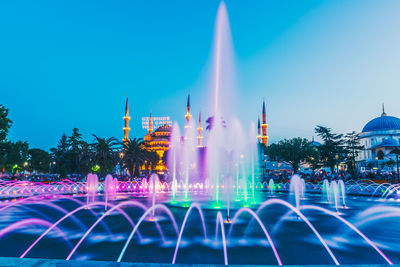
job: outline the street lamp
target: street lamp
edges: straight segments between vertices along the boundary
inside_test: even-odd
[[[336,157],[336,172],[339,173],[339,165],[338,158],[339,160],[339,155],[336,154],[335,159]]]

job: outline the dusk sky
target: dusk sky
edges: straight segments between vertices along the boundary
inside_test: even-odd
[[[129,95],[131,115],[131,136],[144,137],[140,119],[152,110],[154,116],[168,116],[183,125],[187,93],[191,93],[193,114],[196,118],[199,111],[211,115],[206,109],[209,98],[209,79],[211,68],[215,18],[220,1],[135,1],[131,0],[121,1],[25,1],[0,1],[0,103],[10,108],[10,116],[14,123],[10,132],[9,140],[27,140],[31,147],[48,149],[55,146],[63,133],[70,134],[72,128],[78,127],[87,141],[92,141],[92,134],[121,139],[126,95]],[[288,1],[227,1],[227,6],[233,42],[236,85],[232,93],[236,98],[235,111],[245,127],[260,114],[263,96],[267,103],[268,134],[272,142],[285,138],[301,136],[311,139],[315,125],[326,125],[338,132],[361,131],[364,124],[381,113],[381,106],[384,102],[388,115],[400,116],[400,0]]]

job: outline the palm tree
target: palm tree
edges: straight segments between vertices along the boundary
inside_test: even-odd
[[[100,166],[100,173],[103,178],[107,171],[111,171],[116,164],[118,156],[117,155],[117,146],[121,143],[117,139],[112,137],[110,138],[101,138],[95,135],[92,135],[95,137],[95,141],[92,145],[93,156],[94,162]]]
[[[80,162],[80,155],[82,147],[82,142],[83,142],[82,138],[82,134],[80,133],[78,128],[73,128],[72,133],[72,135],[68,137],[67,142],[69,148],[68,155],[70,166],[71,167],[70,171],[73,173],[79,173],[81,172],[80,167],[81,163]]]
[[[80,170],[81,174],[85,175],[89,173],[91,168],[93,164],[93,152],[91,148],[91,145],[83,141],[81,143],[81,147],[79,153],[79,158]]]
[[[147,151],[144,148],[144,143],[142,139],[143,138],[134,138],[123,143],[123,151],[121,160],[122,162],[123,167],[127,168],[127,169],[132,177],[136,174],[135,173],[146,160]]]
[[[158,163],[160,159],[160,158],[156,152],[150,151],[146,151],[145,155],[146,159],[145,163],[147,168],[154,169],[154,168]]]

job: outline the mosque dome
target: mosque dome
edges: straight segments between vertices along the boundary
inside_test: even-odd
[[[172,127],[167,124],[165,124],[161,126],[154,131],[154,134],[157,136],[161,136],[165,135],[167,136],[171,135],[172,129]]]
[[[363,134],[365,132],[379,131],[394,130],[400,130],[400,119],[396,117],[390,116],[389,116],[383,111],[382,115],[379,117],[373,119],[366,124],[362,130]]]
[[[311,143],[311,146],[318,147],[322,145],[321,143],[313,140]]]

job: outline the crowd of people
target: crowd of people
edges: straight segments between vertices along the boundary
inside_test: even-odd
[[[379,183],[400,183],[399,175],[395,172],[389,172],[383,173],[375,172],[362,172],[358,173],[355,177],[348,172],[344,171],[340,171],[337,173],[329,173],[323,170],[319,170],[311,173],[306,173],[300,172],[296,174],[300,175],[304,179],[309,182],[314,183],[319,183],[326,179],[326,180],[331,181],[340,179],[344,181],[357,180],[365,180],[366,183],[369,180]],[[270,179],[274,179],[275,182],[289,182],[293,174],[292,172],[282,171],[277,172],[270,172],[265,175],[264,180],[268,182]]]
[[[355,178],[349,173],[345,171],[341,171],[333,174],[323,170],[319,170],[311,173],[298,172],[297,174],[307,181],[313,183],[319,183],[326,179],[329,181],[338,180],[340,179],[344,181],[357,180],[364,180],[367,182],[371,180],[378,183],[400,183],[399,175],[395,172],[379,173],[368,172],[358,173]],[[4,174],[0,176],[0,180],[24,180],[34,182],[40,182],[47,183],[61,181],[82,182],[86,182],[86,175],[76,174],[71,174],[61,178],[59,174],[35,174],[23,175],[25,174],[15,175]],[[267,172],[264,176],[263,180],[267,182],[271,179],[280,183],[289,182],[293,174],[292,172],[284,170],[282,171]],[[120,181],[137,181],[145,178],[149,178],[150,174],[139,177],[132,177],[126,174],[112,174],[114,178],[116,178]],[[104,177],[99,177],[100,182],[104,180]],[[166,177],[160,176],[161,181]]]

